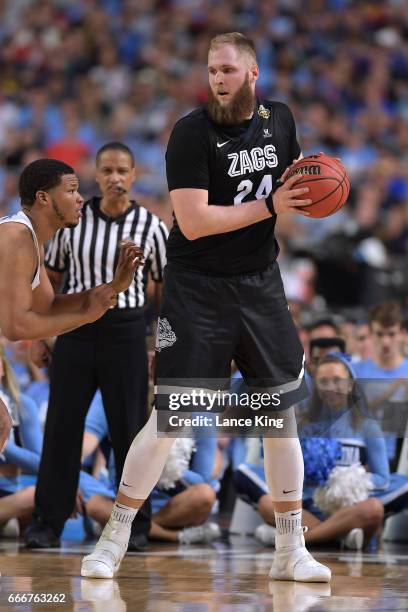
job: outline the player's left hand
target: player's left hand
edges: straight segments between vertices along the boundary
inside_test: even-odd
[[[294,175],[288,179],[273,193],[273,204],[275,212],[278,215],[290,212],[307,216],[311,213],[302,209],[313,202],[311,199],[300,199],[300,197],[308,193],[309,189],[308,187],[296,187],[295,183],[298,181],[298,176]]]
[[[303,154],[301,154],[298,158],[293,160],[291,165],[288,166],[282,175],[278,180],[277,182],[281,184],[283,184],[286,180],[289,173],[293,167],[293,165],[301,159],[303,158]]]
[[[138,267],[144,265],[144,255],[143,250],[131,241],[123,241],[120,246],[120,252],[118,264],[113,279],[110,284],[116,293],[120,293],[128,289],[134,278],[135,273]]]

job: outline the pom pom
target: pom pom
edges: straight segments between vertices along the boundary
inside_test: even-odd
[[[164,467],[160,478],[156,486],[161,489],[166,490],[173,488],[178,480],[182,477],[186,469],[188,469],[192,453],[195,449],[195,443],[194,439],[186,438],[177,438],[174,442]]]
[[[337,461],[341,456],[341,445],[336,439],[322,438],[308,438],[300,438],[304,461],[305,482],[320,485],[325,484],[332,470],[335,466]]]
[[[367,499],[370,491],[374,488],[370,475],[361,464],[354,464],[346,467],[338,466],[333,469],[329,477],[326,485],[317,489],[314,494],[313,499],[314,503],[326,514],[332,514],[342,508]]]

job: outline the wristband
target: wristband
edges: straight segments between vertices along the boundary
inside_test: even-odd
[[[265,199],[266,205],[268,209],[272,216],[277,214],[274,208],[273,199],[273,195],[278,188],[282,186],[285,183],[279,179],[278,179],[273,187],[272,191]]]
[[[278,188],[280,188],[284,183],[285,182],[279,179],[275,182],[275,183],[272,190],[272,194],[274,194]]]
[[[276,215],[275,209],[274,209],[272,193],[270,193],[265,199],[266,206],[271,215],[271,216]]]

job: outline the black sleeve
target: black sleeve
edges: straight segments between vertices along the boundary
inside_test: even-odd
[[[280,114],[282,123],[285,128],[288,132],[289,142],[288,155],[289,153],[289,164],[292,164],[292,161],[296,159],[300,156],[301,152],[301,148],[297,140],[296,129],[294,118],[292,112],[286,104],[280,104]]]
[[[298,159],[301,153],[301,148],[297,138],[295,122],[292,114],[289,108],[290,120],[291,132],[290,147],[291,159],[293,160]]]
[[[208,138],[203,127],[196,125],[191,119],[183,119],[176,124],[170,137],[166,153],[166,168],[168,187],[169,191],[180,188],[186,188],[209,189],[208,150]]]

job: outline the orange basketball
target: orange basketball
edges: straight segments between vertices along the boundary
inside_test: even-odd
[[[287,178],[297,174],[299,178],[296,182],[296,186],[308,186],[309,192],[299,197],[299,199],[311,199],[312,203],[301,208],[310,212],[310,216],[316,218],[321,218],[329,216],[335,213],[346,203],[349,194],[350,186],[350,181],[345,168],[338,159],[320,153],[315,155],[311,155],[302,159],[295,163],[288,174]]]

